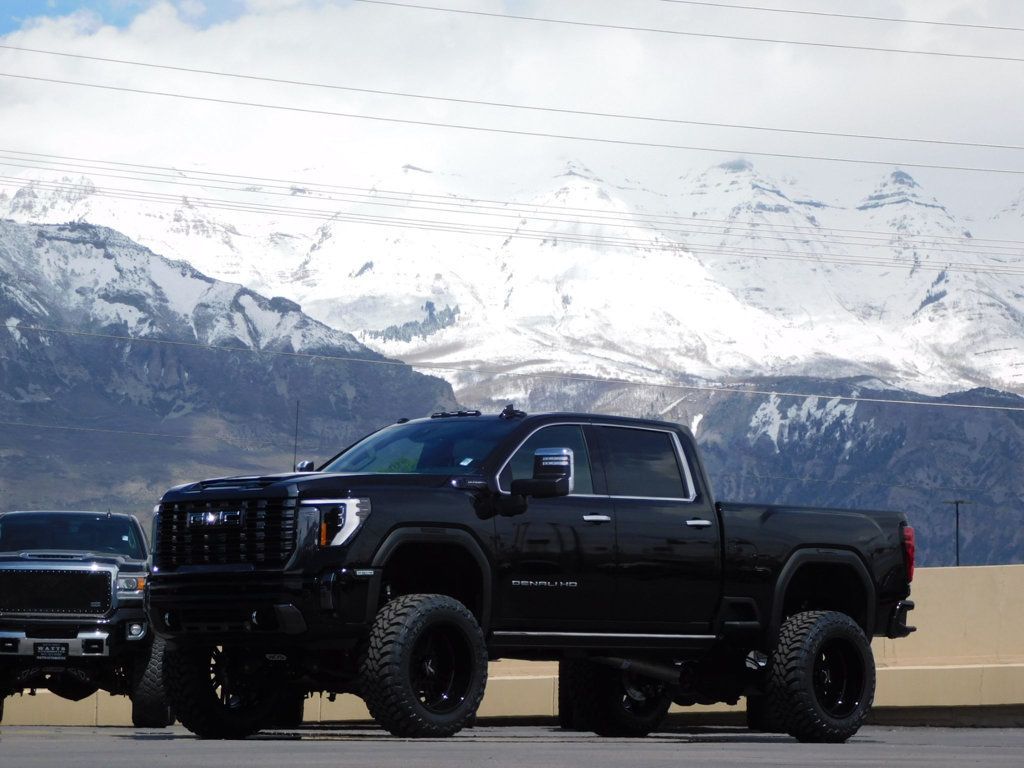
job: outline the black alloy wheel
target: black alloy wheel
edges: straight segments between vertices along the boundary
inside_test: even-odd
[[[452,626],[440,625],[429,628],[419,636],[413,648],[410,669],[410,683],[424,709],[435,714],[448,714],[463,704],[469,694],[473,673],[473,655],[466,637]]]
[[[239,739],[254,734],[269,723],[278,705],[281,693],[256,657],[239,648],[216,646],[165,653],[164,686],[173,711],[184,726],[202,739]]]
[[[864,688],[864,679],[863,660],[858,650],[847,640],[840,638],[833,638],[824,644],[815,662],[813,673],[814,692],[820,706],[831,717],[839,719],[848,717],[858,707]]]

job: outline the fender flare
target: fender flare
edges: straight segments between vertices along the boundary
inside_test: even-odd
[[[866,601],[863,628],[869,640],[874,632],[876,605],[876,591],[874,583],[867,568],[861,558],[854,552],[848,550],[817,548],[799,548],[789,558],[779,573],[774,590],[770,624],[768,628],[768,639],[773,644],[782,624],[782,615],[786,593],[797,571],[804,565],[839,565],[851,568],[857,576],[864,588]]]
[[[459,546],[469,554],[480,568],[482,581],[481,590],[480,625],[486,635],[490,623],[492,591],[492,567],[478,541],[469,533],[462,529],[443,527],[405,527],[394,530],[386,537],[375,553],[371,564],[375,570],[381,569],[371,585],[370,605],[375,606],[379,604],[383,570],[390,558],[399,547],[410,544],[443,544]]]

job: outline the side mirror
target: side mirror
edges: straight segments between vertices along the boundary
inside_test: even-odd
[[[298,462],[295,466],[295,472],[310,472],[315,471],[315,462],[308,460]]]
[[[546,498],[570,495],[574,488],[574,452],[568,448],[539,448],[534,455],[533,478],[513,480],[510,489],[512,495]]]

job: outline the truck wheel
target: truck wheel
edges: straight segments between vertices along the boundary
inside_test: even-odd
[[[591,662],[585,662],[575,673],[574,710],[575,725],[580,730],[591,730],[601,736],[642,737],[657,729],[664,720],[672,701],[666,684]]]
[[[482,699],[487,677],[487,653],[482,632],[474,617],[462,603],[448,596],[432,594],[414,594],[399,597],[389,602],[378,612],[369,636],[360,671],[362,695],[373,718],[393,735],[409,737],[449,737],[463,728],[475,713]]]
[[[164,686],[173,711],[187,729],[204,739],[241,739],[256,733],[269,722],[278,703],[278,696],[258,667],[248,665],[246,656],[238,649],[217,646],[165,652],[164,673]]]
[[[590,730],[580,720],[577,704],[577,699],[579,695],[580,679],[586,675],[585,667],[589,662],[577,659],[559,660],[558,673],[558,723],[563,730],[574,731]]]
[[[135,683],[130,697],[132,706],[131,710],[133,726],[141,728],[163,728],[174,723],[174,718],[164,692],[163,681],[164,640],[157,635],[146,651],[137,658]]]
[[[303,723],[306,694],[305,690],[288,689],[279,697],[277,705],[267,725],[270,728],[294,729],[300,727]]]
[[[875,665],[870,645],[861,628],[847,614],[831,611],[807,611],[790,616],[783,624],[770,662],[768,691],[772,708],[780,716],[786,732],[803,742],[844,742],[859,730],[872,704],[875,688]]]
[[[765,733],[787,733],[782,718],[773,710],[768,696],[755,694],[746,696],[746,725],[751,731]]]

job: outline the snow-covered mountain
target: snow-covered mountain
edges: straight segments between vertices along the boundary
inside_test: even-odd
[[[353,338],[303,315],[291,300],[265,297],[247,288],[211,279],[187,264],[164,259],[112,230],[87,224],[28,226],[0,219],[0,481],[0,509],[47,506],[146,511],[170,484],[222,473],[284,471],[291,467],[296,448],[307,458],[329,456],[358,437],[402,416],[418,416],[456,404],[449,385],[367,349]]]
[[[21,221],[91,221],[113,226],[161,253],[186,260],[206,273],[296,301],[311,315],[382,353],[416,365],[451,365],[455,370],[437,370],[454,384],[462,402],[480,404],[514,397],[530,405],[546,375],[565,373],[660,383],[711,382],[761,375],[872,376],[892,386],[935,394],[983,386],[1024,393],[1024,254],[1019,245],[983,241],[904,171],[894,171],[839,200],[820,200],[790,180],[771,179],[739,160],[680,177],[677,188],[652,192],[633,180],[603,178],[576,162],[520,191],[516,203],[457,199],[451,179],[409,165],[370,192],[255,183],[231,193],[194,187],[169,204],[105,195],[100,180],[70,178],[61,186],[30,182],[0,199],[0,213]],[[245,198],[275,207],[255,213],[239,210]],[[203,207],[231,195],[231,210]]]

